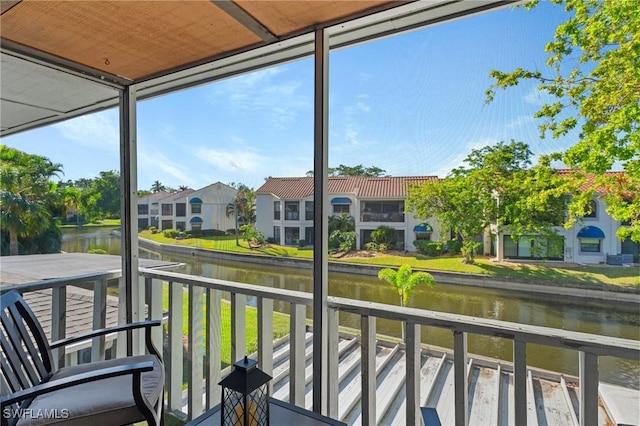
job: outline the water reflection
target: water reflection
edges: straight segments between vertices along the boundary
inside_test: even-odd
[[[409,306],[443,312],[515,322],[630,339],[640,340],[640,317],[637,307],[618,303],[614,305],[606,301],[595,302],[553,295],[536,295],[444,284],[439,284],[433,289],[415,289]],[[179,272],[200,276],[285,289],[312,292],[312,270],[257,265],[184,256],[160,254],[141,249],[140,258],[152,258],[185,263]],[[375,277],[336,273],[331,273],[329,279],[329,295],[399,305],[395,289]],[[529,365],[573,375],[578,375],[578,352],[537,345],[528,345],[527,360]],[[69,252],[84,252],[91,248],[102,248],[112,254],[120,254],[120,240],[104,231],[76,231],[71,233],[65,232],[62,249]],[[640,390],[640,362],[602,356],[599,360],[601,381],[626,384]],[[470,353],[494,357],[508,361],[512,360],[512,341],[470,334],[468,344]],[[432,327],[422,327],[422,339],[425,344],[446,348],[453,347],[452,332]],[[401,335],[400,323],[378,319],[377,328],[379,333],[397,337]],[[360,317],[341,312],[339,316],[340,324],[356,329],[360,327]],[[273,306],[276,311],[288,313],[290,304],[276,301]],[[249,297],[249,303],[255,305],[256,301]],[[311,317],[311,309],[306,311]]]

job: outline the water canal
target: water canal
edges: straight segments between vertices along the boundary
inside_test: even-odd
[[[614,303],[566,297],[543,297],[538,295],[438,283],[434,289],[415,289],[409,306],[425,309],[563,329],[629,339],[640,340],[640,313],[637,305]],[[312,291],[312,270],[305,269],[277,267],[157,253],[141,249],[140,258],[160,258],[164,260],[182,262],[185,266],[178,272],[245,283],[310,292]],[[398,305],[398,295],[392,287],[374,277],[340,273],[329,273],[329,295]],[[112,254],[120,254],[120,239],[109,234],[109,230],[84,228],[80,230],[65,230],[63,237],[63,250],[69,252],[85,252],[93,248],[101,248]],[[528,364],[540,368],[576,375],[578,371],[578,352],[528,344],[527,355]],[[640,362],[602,356],[599,361],[600,380],[640,389]],[[468,342],[469,352],[511,361],[512,344],[510,340],[471,335]],[[423,327],[423,343],[449,348],[453,345],[452,334],[447,330]],[[400,324],[378,320],[378,333],[400,336]],[[359,319],[341,314],[340,324],[359,329]],[[288,304],[275,304],[274,309],[286,312]]]

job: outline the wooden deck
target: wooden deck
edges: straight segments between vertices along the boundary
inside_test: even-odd
[[[512,364],[488,359],[474,358],[469,354],[468,380],[469,384],[469,425],[514,425],[514,394]],[[579,390],[577,378],[541,370],[528,369],[527,400],[529,425],[579,425]],[[376,425],[406,425],[405,392],[405,352],[402,346],[378,340],[376,351]],[[454,425],[454,379],[452,354],[441,350],[424,348],[421,355],[420,390],[422,406],[436,408],[442,425]],[[359,337],[342,335],[339,344],[339,398],[338,419],[350,425],[362,425],[360,369],[361,364]],[[640,424],[640,391],[600,383],[598,425]],[[274,348],[273,397],[283,401],[289,401],[289,343],[286,339]],[[305,408],[312,409],[311,379],[312,375],[312,333],[307,333],[305,374],[306,380]],[[622,400],[625,408],[615,416]]]

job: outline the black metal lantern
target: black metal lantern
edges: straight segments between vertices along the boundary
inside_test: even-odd
[[[222,426],[262,426],[269,425],[269,406],[268,383],[272,377],[257,368],[257,361],[249,359],[245,356],[243,360],[234,363],[234,370],[219,383],[222,387],[221,420]]]

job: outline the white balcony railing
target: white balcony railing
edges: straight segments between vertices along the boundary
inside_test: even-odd
[[[166,319],[167,327],[166,337],[159,329],[154,336],[157,347],[166,338],[166,406],[168,410],[184,412],[191,420],[220,401],[219,383],[224,373],[220,362],[222,326],[224,322],[221,318],[223,294],[230,304],[231,360],[237,360],[245,355],[247,340],[245,331],[247,297],[255,298],[257,313],[258,346],[257,357],[260,368],[272,375],[274,358],[273,321],[274,304],[289,313],[289,403],[305,406],[305,388],[309,379],[305,371],[307,331],[306,324],[307,310],[312,304],[312,295],[302,292],[251,285],[158,270],[140,269],[140,282],[144,283],[145,297],[138,307],[150,319]],[[579,424],[598,424],[598,357],[609,356],[636,360],[640,358],[640,341],[630,340],[506,322],[342,298],[328,297],[329,336],[328,340],[329,366],[328,416],[338,418],[338,368],[339,334],[338,311],[360,316],[362,424],[376,424],[376,319],[401,322],[405,328],[406,374],[405,387],[407,424],[419,424],[420,386],[421,326],[429,326],[447,329],[452,333],[455,394],[455,423],[461,425],[468,424],[469,409],[467,335],[474,334],[513,340],[514,419],[516,424],[527,424],[527,382],[526,345],[533,344],[571,349],[579,352]],[[108,281],[121,278],[119,273],[113,272],[60,280],[51,280],[11,287],[23,293],[45,289],[52,289],[51,340],[64,338],[67,286],[80,286],[93,288],[92,326],[97,329],[105,325]],[[92,359],[104,358],[104,340],[96,339],[92,346]],[[126,335],[118,336],[118,353],[125,352]],[[183,315],[183,298],[186,292],[188,301],[187,315]],[[186,343],[189,350],[185,351],[183,324],[187,321]],[[168,304],[168,312],[162,312],[163,296]],[[64,353],[57,353],[56,360],[64,363]],[[124,300],[119,302],[119,311],[124,313]],[[120,323],[125,315],[119,313]]]

